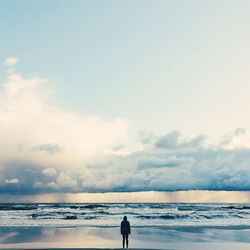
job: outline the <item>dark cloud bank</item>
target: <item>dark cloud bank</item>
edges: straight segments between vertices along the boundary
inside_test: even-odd
[[[206,136],[200,136],[186,140],[182,139],[182,135],[178,131],[174,131],[166,135],[160,137],[154,136],[146,136],[141,140],[144,145],[144,149],[126,156],[115,156],[111,158],[103,164],[83,166],[70,166],[66,170],[49,166],[45,169],[33,163],[16,162],[10,161],[6,163],[2,164],[0,171],[0,193],[30,194],[54,192],[117,192],[144,191],[150,190],[161,191],[194,190],[250,190],[250,149],[239,147],[229,148],[234,139],[244,134],[243,130],[239,129],[231,133],[226,134],[218,144],[208,144]],[[31,149],[45,151],[53,156],[60,149],[60,145],[48,145],[47,144]]]

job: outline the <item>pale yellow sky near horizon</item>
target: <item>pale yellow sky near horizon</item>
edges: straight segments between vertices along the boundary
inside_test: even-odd
[[[92,203],[100,202],[98,203],[112,202],[116,203],[117,202],[136,202],[173,202],[208,203],[250,203],[250,192],[244,191],[208,191],[192,190],[190,191],[162,192],[153,191],[139,192],[130,192],[108,193],[77,193],[73,194],[67,193],[55,193],[35,195],[25,195],[21,196],[11,195],[3,195],[1,196],[5,202],[46,202],[50,203],[57,202],[73,202]]]

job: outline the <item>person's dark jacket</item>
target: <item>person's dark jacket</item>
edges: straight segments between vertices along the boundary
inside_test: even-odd
[[[124,221],[124,219],[121,223],[121,234],[131,234],[131,230],[129,221]]]

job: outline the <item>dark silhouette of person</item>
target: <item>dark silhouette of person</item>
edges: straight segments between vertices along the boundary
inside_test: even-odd
[[[126,245],[128,249],[128,242],[129,234],[131,234],[131,230],[129,221],[127,220],[127,216],[124,216],[123,221],[121,221],[121,226],[120,228],[123,239],[123,249],[125,245],[125,239],[126,241]]]

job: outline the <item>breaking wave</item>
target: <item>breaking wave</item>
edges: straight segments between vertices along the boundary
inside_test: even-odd
[[[187,225],[250,225],[250,204],[207,204],[167,203],[105,203],[101,204],[67,203],[56,203],[10,204],[5,204],[0,204],[0,226],[24,226],[41,226],[45,225],[66,226],[119,226],[123,216],[127,215],[133,226],[164,226]]]

